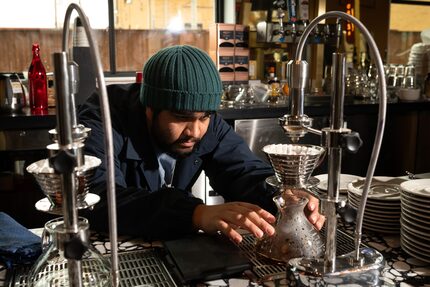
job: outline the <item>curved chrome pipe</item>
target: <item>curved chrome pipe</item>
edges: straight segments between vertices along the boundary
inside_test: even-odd
[[[349,21],[358,27],[365,37],[370,49],[370,55],[374,60],[377,68],[379,80],[379,90],[381,93],[379,99],[379,111],[376,134],[372,152],[366,176],[366,180],[363,189],[362,197],[357,214],[355,234],[355,259],[359,261],[359,247],[361,243],[363,216],[364,218],[364,211],[371,182],[375,169],[380,150],[385,124],[387,99],[386,94],[386,84],[383,63],[376,44],[370,33],[364,25],[356,18],[346,13],[339,11],[330,11],[315,18],[304,31],[298,43],[295,57],[295,61],[300,61],[302,57],[304,46],[309,35],[316,25],[323,20],[330,18],[340,18]]]
[[[118,286],[119,282],[117,236],[116,200],[115,194],[113,148],[113,145],[110,112],[104,75],[99,53],[92,32],[92,30],[87,17],[79,5],[73,3],[68,6],[65,16],[63,27],[63,31],[62,46],[63,52],[67,52],[69,35],[69,24],[71,15],[74,9],[77,12],[81,20],[87,36],[90,48],[90,54],[95,65],[95,70],[100,101],[104,132],[105,154],[106,166],[108,174],[107,183],[107,194],[109,210],[109,230],[111,246],[111,250],[112,286]],[[72,100],[72,105],[75,103]],[[73,111],[76,109],[72,107]]]

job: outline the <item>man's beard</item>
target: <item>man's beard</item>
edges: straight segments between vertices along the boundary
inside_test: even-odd
[[[153,124],[151,129],[151,133],[153,137],[154,142],[157,144],[158,148],[167,153],[173,156],[178,157],[185,157],[191,154],[195,149],[199,143],[201,139],[193,137],[181,137],[172,143],[169,143],[168,140],[161,131],[163,131],[157,124]],[[188,151],[184,151],[179,148],[180,144],[190,141],[195,142],[192,149]]]

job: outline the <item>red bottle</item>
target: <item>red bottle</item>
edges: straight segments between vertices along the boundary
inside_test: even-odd
[[[39,44],[35,43],[32,47],[33,58],[28,72],[29,88],[29,96],[31,112],[34,114],[46,114],[48,107],[48,103],[47,80],[46,71],[40,57],[40,51]]]

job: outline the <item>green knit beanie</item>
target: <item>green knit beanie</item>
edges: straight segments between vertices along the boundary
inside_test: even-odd
[[[195,47],[184,45],[179,46],[173,46],[161,49],[148,60],[143,69],[143,82],[141,87],[140,100],[143,105],[152,108],[162,110],[209,111],[213,111],[217,110],[220,104],[222,91],[222,85],[219,74],[211,58],[203,51]]]

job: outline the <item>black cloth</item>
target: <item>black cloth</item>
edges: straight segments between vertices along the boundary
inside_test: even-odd
[[[189,156],[177,160],[172,184],[174,188],[160,190],[158,186],[159,179],[158,162],[147,127],[145,111],[139,100],[140,84],[107,86],[111,116],[114,147],[115,177],[118,211],[118,234],[138,235],[146,239],[169,239],[195,232],[192,225],[192,216],[194,208],[203,202],[191,194],[191,188],[203,169],[209,178],[211,187],[227,201],[243,201],[256,204],[275,214],[277,209],[272,201],[274,190],[265,184],[265,179],[274,174],[271,166],[252,153],[247,145],[221,117],[217,114],[212,115],[207,132],[200,142]],[[91,192],[98,193],[102,198],[102,203],[97,204],[94,210],[87,213],[92,227],[96,229],[107,229],[107,224],[105,187],[106,177],[103,132],[98,96],[94,94],[80,108],[78,114],[79,122],[93,131],[85,144],[86,154],[96,156],[102,160],[102,164],[96,171]]]

